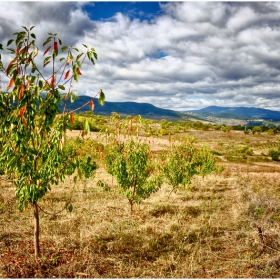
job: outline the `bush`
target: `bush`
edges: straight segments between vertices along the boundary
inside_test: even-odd
[[[278,161],[279,159],[280,151],[279,150],[271,149],[269,151],[269,156],[273,159],[271,160]]]

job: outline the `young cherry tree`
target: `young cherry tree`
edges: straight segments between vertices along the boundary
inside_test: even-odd
[[[0,55],[0,70],[10,79],[5,92],[0,93],[0,157],[6,177],[13,182],[18,203],[18,207],[22,212],[29,204],[33,209],[35,225],[34,230],[34,237],[35,257],[40,256],[39,235],[39,211],[38,202],[47,192],[51,190],[51,186],[65,180],[65,176],[73,174],[75,170],[81,168],[79,159],[75,157],[73,152],[65,151],[65,137],[66,131],[74,121],[74,112],[66,112],[68,99],[73,100],[75,96],[72,90],[73,81],[77,82],[81,73],[81,67],[87,57],[93,65],[97,56],[95,50],[85,45],[85,51],[81,52],[75,47],[62,46],[62,41],[54,34],[50,33],[43,45],[45,59],[38,59],[39,49],[36,43],[36,34],[31,32],[34,26],[29,29],[23,26],[23,31],[14,33],[14,38],[7,41],[7,48],[13,57],[5,69]],[[98,94],[100,104],[104,103],[104,94],[101,89]],[[89,131],[89,124],[85,122],[83,136]],[[94,105],[92,98],[87,104],[93,109]],[[60,104],[65,106],[62,114],[59,109]],[[46,77],[42,72],[51,73]],[[4,49],[0,43],[0,49]],[[62,95],[62,91],[67,92]]]
[[[108,152],[105,159],[108,173],[112,175],[116,178],[121,194],[125,195],[129,201],[131,213],[133,213],[133,205],[136,203],[141,203],[141,201],[147,198],[153,193],[157,192],[161,186],[162,182],[162,178],[158,173],[151,157],[151,152],[149,147],[147,144],[143,144],[138,140],[131,139],[126,142],[119,142],[117,141],[108,145]]]
[[[133,213],[133,207],[136,203],[140,204],[145,199],[149,197],[153,193],[157,192],[160,188],[162,184],[162,177],[158,169],[157,163],[149,146],[149,145],[141,143],[139,139],[139,129],[142,126],[141,122],[142,120],[140,116],[127,117],[123,120],[121,120],[119,115],[116,114],[112,116],[111,121],[116,123],[111,136],[110,137],[110,142],[105,149],[106,154],[105,158],[106,168],[109,174],[115,177],[117,181],[120,193],[127,197],[128,201],[129,201],[131,214]],[[123,136],[125,140],[121,140]]]
[[[196,175],[204,176],[216,170],[215,159],[210,150],[205,147],[196,147],[189,139],[188,141],[180,141],[176,143],[171,143],[170,150],[163,154],[162,170],[166,180],[172,187],[168,197],[169,197],[174,190],[181,185],[186,186],[190,184],[193,177]]]

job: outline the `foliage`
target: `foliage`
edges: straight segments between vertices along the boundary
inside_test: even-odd
[[[255,126],[254,128],[253,126],[252,132],[254,135],[256,132],[259,136],[262,131],[262,128],[259,126]]]
[[[131,213],[133,210],[133,205],[136,203],[141,203],[141,201],[147,198],[159,189],[162,183],[160,175],[154,175],[156,172],[156,168],[150,157],[151,152],[148,145],[142,144],[138,141],[135,141],[131,139],[131,140],[125,143],[121,142],[116,142],[108,146],[108,153],[105,159],[107,164],[107,171],[116,178],[122,194],[126,196],[129,202],[131,209]]]
[[[32,31],[34,26],[29,29],[23,27],[24,31],[14,33],[15,38],[8,41],[7,46],[14,44],[14,48],[7,48],[14,57],[4,70],[2,61],[0,61],[0,68],[9,79],[9,83],[5,93],[0,93],[0,141],[1,147],[0,160],[4,165],[5,175],[14,183],[19,210],[23,211],[29,204],[33,207],[36,224],[35,229],[35,255],[39,256],[39,218],[37,201],[41,198],[50,190],[52,185],[65,181],[65,176],[73,174],[76,168],[85,167],[85,164],[75,157],[74,150],[65,151],[65,132],[74,122],[74,112],[64,112],[69,98],[72,103],[76,99],[76,94],[72,89],[72,82],[78,82],[82,65],[86,57],[94,64],[97,57],[95,50],[85,45],[86,51],[82,53],[75,47],[62,46],[62,41],[54,34],[50,33],[43,45],[47,47],[43,55],[51,54],[44,59],[43,67],[50,66],[50,76],[45,77],[36,60],[39,50],[36,44],[36,36]],[[82,135],[86,135],[89,131],[89,124],[85,121]],[[104,93],[100,89],[99,94],[99,102],[104,105]],[[64,110],[61,115],[58,105],[64,102]],[[68,92],[63,94],[66,84],[69,84]],[[93,100],[87,103],[93,110]],[[65,57],[58,56],[66,51]],[[78,53],[75,57],[74,52]]]
[[[277,133],[277,129],[275,128],[271,128],[267,130],[267,134],[270,135],[275,135]]]
[[[273,159],[271,160],[278,161],[279,160],[280,152],[279,150],[271,149],[269,151],[269,156]]]
[[[191,140],[182,142],[172,143],[171,147],[169,151],[164,153],[162,158],[163,172],[167,182],[173,187],[169,195],[178,187],[181,185],[185,186],[190,184],[191,180],[194,175],[199,175],[204,176],[210,173],[215,170],[215,159],[212,153],[205,147],[199,148],[194,145]]]

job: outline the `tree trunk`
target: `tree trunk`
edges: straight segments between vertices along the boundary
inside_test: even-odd
[[[33,204],[34,222],[34,240],[35,258],[41,257],[40,256],[40,252],[39,235],[40,231],[39,230],[39,212],[37,202],[34,202]]]
[[[129,199],[130,206],[131,216],[133,213],[133,201]]]

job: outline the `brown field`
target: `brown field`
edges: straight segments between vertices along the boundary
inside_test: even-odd
[[[127,199],[118,193],[115,180],[101,167],[96,171],[95,177],[75,184],[70,177],[66,183],[54,187],[38,204],[47,212],[58,212],[71,196],[74,208],[71,213],[63,212],[54,216],[40,212],[42,257],[38,260],[34,259],[33,238],[33,214],[31,208],[22,213],[17,210],[13,186],[2,177],[0,183],[1,188],[0,201],[0,278],[36,277],[45,278],[280,278],[280,164],[267,158],[269,147],[280,144],[280,136],[256,135],[246,135],[242,132],[234,131],[227,133],[219,131],[188,131],[185,135],[194,136],[198,144],[205,145],[218,153],[218,164],[225,168],[221,173],[209,175],[203,178],[195,177],[189,189],[180,189],[168,198],[170,187],[166,184],[156,193],[135,207],[135,213],[131,215]],[[153,150],[164,149],[168,143],[168,136],[156,138],[142,137],[143,141],[151,145]],[[227,155],[237,156],[233,152],[241,146],[249,146],[253,152],[239,161],[227,161]],[[111,191],[106,192],[96,184],[100,178],[107,181]],[[90,137],[95,140],[107,142],[96,133],[91,133]],[[77,130],[68,133],[69,137],[78,136]]]

